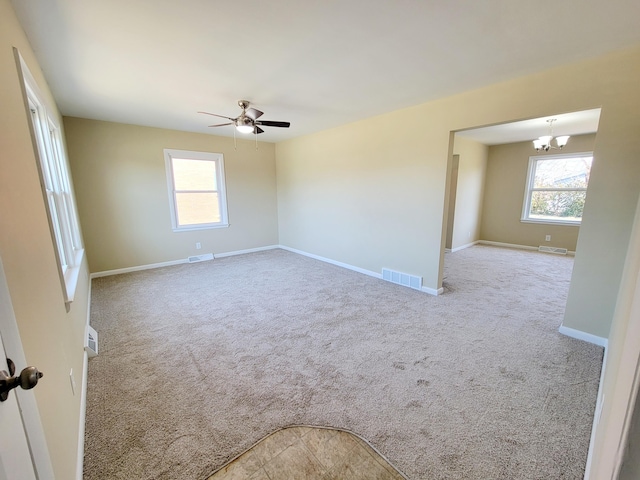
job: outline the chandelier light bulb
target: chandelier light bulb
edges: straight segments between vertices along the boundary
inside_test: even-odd
[[[554,138],[552,133],[552,129],[553,123],[557,119],[550,119],[546,121],[549,125],[549,135],[540,136],[537,140],[533,140],[534,147],[536,151],[542,150],[547,151],[552,148],[555,149],[562,149],[567,143],[570,136],[560,136],[555,139],[556,143],[556,146],[552,146],[551,143]]]

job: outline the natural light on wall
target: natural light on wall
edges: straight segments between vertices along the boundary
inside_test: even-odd
[[[165,156],[173,230],[178,231],[228,226],[225,194],[223,158],[221,154],[214,153],[173,150],[165,149]]]
[[[215,162],[174,158],[172,162],[176,194],[177,220],[179,225],[200,225],[220,222],[220,216],[216,176]]]
[[[548,156],[536,156],[530,157],[528,178],[523,208],[522,221],[529,222],[580,224],[582,218],[593,157],[591,152],[584,153]]]

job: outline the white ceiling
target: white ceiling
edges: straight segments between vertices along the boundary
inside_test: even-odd
[[[597,132],[601,108],[563,114],[558,114],[546,117],[479,128],[456,132],[457,135],[475,140],[486,145],[495,145],[533,140],[543,135],[549,135],[549,125],[548,120],[554,120],[551,132],[553,136],[589,134]]]
[[[12,4],[28,36],[63,115],[231,136],[233,127],[207,128],[213,118],[196,113],[199,109],[235,118],[239,114],[238,99],[248,99],[265,114],[262,119],[291,121],[291,129],[267,127],[260,140],[275,142],[317,131],[620,49],[640,45],[640,2],[636,0],[394,0],[241,0],[12,0]]]

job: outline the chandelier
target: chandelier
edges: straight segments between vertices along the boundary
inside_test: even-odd
[[[555,138],[556,145],[551,145],[552,140],[554,139],[553,134],[553,122],[558,119],[549,119],[545,121],[549,124],[549,134],[544,136],[539,137],[537,140],[533,140],[534,148],[538,151],[542,150],[547,151],[550,149],[562,149],[567,143],[570,136],[559,136]]]

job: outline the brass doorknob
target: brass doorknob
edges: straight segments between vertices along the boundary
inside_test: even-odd
[[[7,358],[7,363],[9,368],[9,372],[3,371],[5,370],[0,371],[0,402],[7,400],[10,391],[19,386],[23,389],[27,390],[36,386],[39,379],[43,377],[43,373],[39,371],[36,367],[30,366],[23,369],[19,376],[14,376],[15,372],[15,365],[13,361]]]

